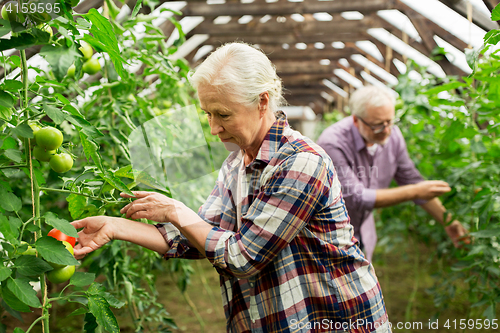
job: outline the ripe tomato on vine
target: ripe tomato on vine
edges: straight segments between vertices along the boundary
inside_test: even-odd
[[[76,238],[74,237],[68,236],[60,231],[61,230],[53,229],[47,235],[61,241],[65,241],[69,243],[72,247],[74,247],[76,243]]]

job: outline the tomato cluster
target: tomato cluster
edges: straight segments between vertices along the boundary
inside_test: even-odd
[[[61,283],[66,281],[70,279],[74,274],[76,269],[74,265],[62,265],[54,263],[48,262],[54,269],[46,273],[49,281],[53,283]],[[73,255],[73,248],[76,242],[76,238],[68,236],[56,229],[52,229],[48,234],[48,236],[52,237],[62,242],[65,246],[68,251]]]
[[[84,62],[82,67],[82,71],[87,74],[91,75],[95,74],[101,70],[101,66],[97,58],[92,58],[93,54],[93,50],[91,46],[85,41],[80,41],[81,46],[79,49],[83,56],[82,58]],[[76,68],[75,64],[73,64],[68,68],[67,73],[67,77],[75,78]]]
[[[44,162],[49,162],[49,164],[54,171],[60,173],[64,173],[70,170],[73,165],[73,158],[68,153],[57,153],[57,150],[61,145],[63,141],[63,135],[61,131],[53,127],[42,127],[36,123],[31,123],[30,125],[34,134],[34,139],[30,142],[34,145],[33,152],[33,156],[38,160]]]

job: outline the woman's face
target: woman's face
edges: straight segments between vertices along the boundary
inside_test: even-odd
[[[198,86],[198,95],[202,109],[207,115],[212,135],[217,135],[229,151],[233,149],[235,143],[239,148],[246,150],[258,149],[261,143],[259,131],[264,117],[265,112],[261,112],[262,106],[262,94],[261,101],[256,107],[248,107],[234,101],[232,97],[218,92],[213,86],[206,84]]]

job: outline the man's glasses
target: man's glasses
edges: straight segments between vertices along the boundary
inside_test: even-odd
[[[358,116],[357,118],[359,119],[372,130],[374,134],[378,134],[384,131],[386,127],[392,127],[393,125],[399,121],[399,119],[393,119],[382,124],[376,125],[372,125],[366,122],[365,120]]]

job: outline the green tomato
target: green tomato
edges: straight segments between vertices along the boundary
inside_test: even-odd
[[[28,249],[25,251],[20,254],[22,255],[31,255],[36,256],[36,250],[29,245],[29,244],[24,241],[21,241],[21,245],[28,245]]]
[[[1,15],[4,20],[22,22],[24,21],[24,17],[21,12],[20,14],[18,11],[18,7],[19,5],[17,1],[10,1],[6,3],[5,3],[1,11]]]
[[[67,265],[69,266],[64,266],[61,268],[56,268],[51,271],[48,272],[47,275],[48,280],[53,283],[60,283],[64,282],[68,280],[72,277],[75,272],[75,266],[73,265]]]
[[[66,241],[62,241],[62,242],[65,246],[68,251],[73,255],[74,253],[73,247],[70,243]],[[49,262],[48,262],[50,265],[56,269],[66,267],[68,266],[60,264]]]
[[[84,63],[82,67],[83,72],[88,74],[91,75],[95,74],[101,70],[101,66],[97,58],[91,58]]]
[[[51,168],[56,172],[60,173],[64,173],[68,171],[72,168],[73,164],[73,160],[71,156],[69,154],[65,153],[62,153],[52,156],[49,163]]]
[[[38,146],[47,150],[54,150],[60,147],[63,141],[63,134],[57,128],[51,127],[46,127],[41,129],[36,133],[35,138]]]
[[[43,31],[48,33],[50,36],[51,39],[53,35],[53,32],[52,27],[51,27],[47,24],[40,24],[36,26],[38,27],[37,28]]]
[[[76,67],[75,64],[73,64],[68,68],[67,72],[67,76],[71,78],[75,78]]]
[[[81,42],[80,40],[81,47],[78,49],[82,52],[83,56],[83,60],[85,61],[90,60],[93,54],[93,50],[91,46],[86,42],[82,40]]]
[[[45,149],[38,146],[35,146],[33,149],[33,156],[39,161],[45,162],[49,162],[52,157],[52,156],[56,154],[56,150],[45,150]]]

